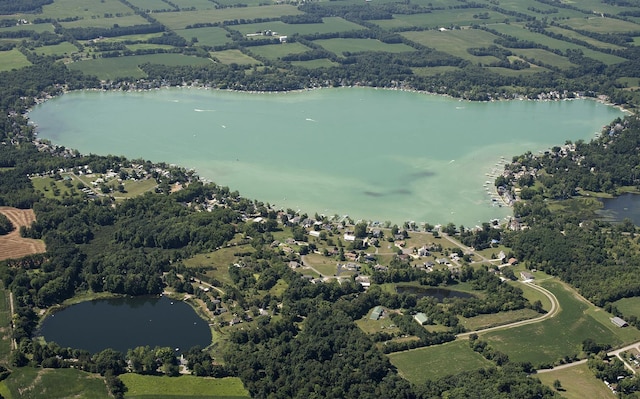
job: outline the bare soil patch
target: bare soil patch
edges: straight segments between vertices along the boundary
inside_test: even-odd
[[[24,210],[10,207],[0,207],[0,213],[4,214],[12,223],[16,229],[6,235],[0,236],[0,260],[20,258],[29,255],[39,253],[44,253],[46,250],[44,242],[40,240],[24,238],[20,236],[19,230],[21,226],[30,226],[36,220],[34,211],[31,209]]]

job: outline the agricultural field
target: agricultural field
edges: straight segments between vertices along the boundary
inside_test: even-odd
[[[204,10],[209,10],[216,9],[217,4],[215,2],[208,0],[172,0],[172,3],[178,6],[182,10],[190,10],[194,9],[199,11]]]
[[[489,366],[493,364],[471,349],[467,340],[462,339],[450,342],[445,344],[395,353],[388,355],[391,362],[397,368],[399,373],[407,380],[415,384],[422,384],[426,379],[434,380],[448,375],[477,369]]]
[[[8,359],[12,344],[12,330],[11,325],[12,317],[11,313],[10,296],[9,290],[0,287],[0,362],[4,363],[8,362]]]
[[[130,3],[137,7],[146,12],[156,12],[164,10],[176,10],[168,4],[164,2],[155,0],[129,0]]]
[[[198,45],[209,46],[220,46],[232,41],[228,32],[222,28],[218,27],[202,27],[204,28],[185,29],[177,30],[175,33],[189,41],[196,37]]]
[[[418,43],[450,54],[473,62],[485,64],[498,61],[498,58],[491,56],[476,56],[469,53],[468,49],[472,48],[487,47],[494,44],[494,40],[498,37],[490,33],[475,29],[466,29],[462,30],[438,31],[415,31],[401,33],[408,39]]]
[[[611,399],[616,397],[606,385],[600,380],[595,377],[593,373],[586,364],[578,365],[558,370],[540,372],[534,376],[544,384],[552,388],[554,380],[559,380],[561,384],[561,388],[559,392],[563,398],[570,399],[582,399],[586,398],[593,399]]]
[[[126,77],[141,78],[147,76],[138,66],[145,63],[152,63],[172,66],[185,65],[203,65],[212,63],[210,59],[201,58],[179,54],[149,54],[151,55],[132,56],[112,58],[85,60],[69,64],[69,68],[79,70],[88,75],[94,75],[103,80],[109,80]]]
[[[235,30],[246,36],[248,34],[270,30],[276,32],[280,35],[292,35],[296,33],[304,36],[309,34],[339,32],[359,30],[365,29],[364,27],[339,17],[328,17],[323,19],[323,23],[303,24],[289,24],[279,21],[266,22],[237,25],[230,28]]]
[[[498,350],[508,354],[512,361],[527,361],[537,366],[544,364],[551,364],[566,355],[579,355],[581,351],[581,344],[585,339],[590,338],[599,343],[606,343],[614,347],[626,343],[635,341],[640,339],[640,331],[632,329],[621,329],[614,326],[608,319],[611,315],[587,302],[566,286],[555,280],[547,280],[539,284],[553,293],[557,298],[561,307],[560,313],[554,317],[540,322],[519,327],[482,334],[481,338]]]
[[[0,71],[7,71],[15,68],[16,69],[31,65],[25,55],[20,52],[17,48],[7,51],[0,51]]]
[[[292,61],[291,64],[295,66],[311,69],[320,68],[326,68],[338,66],[340,65],[328,59],[324,58],[322,59],[318,59],[306,61]]]
[[[111,28],[117,25],[123,27],[127,26],[142,25],[148,24],[148,21],[138,15],[128,15],[120,17],[92,17],[89,19],[81,19],[76,21],[64,22],[59,23],[65,28]]]
[[[296,54],[303,53],[311,49],[300,43],[294,42],[296,43],[273,44],[251,47],[250,49],[250,53],[257,56],[266,58],[272,60],[278,59],[287,55],[292,54]]]
[[[4,214],[12,223],[15,229],[8,234],[0,236],[0,260],[18,258],[23,257],[27,255],[41,253],[45,253],[45,243],[41,240],[23,238],[20,236],[19,229],[22,226],[30,226],[35,220],[35,212],[31,209],[25,210],[7,207],[0,207],[0,213]]]
[[[40,55],[62,55],[67,56],[78,52],[78,48],[74,45],[68,42],[62,42],[62,43],[54,45],[38,47],[34,48],[34,52]]]
[[[583,30],[598,33],[613,33],[638,32],[638,24],[605,17],[590,17],[588,18],[573,18],[568,20],[562,21],[562,24],[578,30]]]
[[[151,397],[158,399],[179,399],[187,397],[190,398],[231,399],[250,398],[249,394],[242,384],[239,378],[210,378],[196,377],[185,375],[179,377],[155,376],[146,376],[129,373],[120,376],[128,390],[124,397],[127,399],[145,399]]]
[[[407,30],[414,27],[427,28],[433,29],[437,28],[464,27],[470,26],[475,24],[480,25],[501,22],[505,21],[505,15],[496,12],[474,9],[472,10],[438,10],[431,13],[406,15],[400,14],[393,15],[393,19],[378,20],[372,21],[377,25],[384,29],[399,30]],[[479,14],[484,14],[480,17],[479,18]]]
[[[47,32],[51,32],[53,33],[55,29],[53,25],[49,23],[35,24],[24,24],[8,27],[4,27],[0,28],[0,34],[7,32],[13,32],[26,31],[40,33]]]
[[[249,20],[257,18],[277,18],[286,15],[297,15],[302,13],[294,6],[288,5],[275,5],[271,6],[249,7],[238,7],[215,10],[191,11],[180,12],[158,13],[153,16],[161,23],[170,29],[175,30],[183,29],[187,26],[202,23],[212,23],[239,20]]]
[[[86,399],[106,399],[110,398],[103,378],[98,375],[74,369],[46,369],[27,367],[22,367],[14,370],[8,378],[0,383],[0,392],[5,398],[10,399],[30,398],[35,399],[67,398]]]
[[[43,6],[43,10],[42,17],[46,18],[50,18],[58,20],[73,19],[94,21],[107,15],[134,15],[134,11],[118,0],[105,0],[96,2],[91,0],[57,0],[50,4]]]
[[[375,39],[338,38],[336,39],[326,39],[313,41],[327,50],[336,54],[337,55],[343,55],[346,53],[371,52],[389,52],[394,53],[415,51],[416,50],[406,44],[400,43],[388,44]]]
[[[519,309],[521,310],[505,311],[494,314],[484,314],[472,317],[471,318],[459,317],[461,323],[468,331],[473,331],[511,323],[518,321],[532,319],[541,315],[532,309]]]
[[[608,43],[594,39],[571,30],[562,28],[555,26],[551,26],[546,29],[550,32],[562,35],[569,38],[583,41],[589,44],[599,48],[605,49],[620,50],[624,48],[614,44]]]
[[[232,50],[227,50],[212,52],[211,55],[213,57],[221,63],[225,64],[252,65],[257,65],[261,62],[243,53],[239,50],[231,49]]]

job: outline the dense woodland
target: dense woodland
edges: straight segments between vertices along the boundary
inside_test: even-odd
[[[209,299],[187,282],[205,275],[183,265],[184,259],[225,246],[238,236],[249,237],[252,250],[241,256],[244,268],[228,267],[231,280],[220,299],[233,304],[237,312],[266,307],[272,313],[255,317],[260,328],[234,331],[225,347],[216,349],[224,362],[215,362],[210,352],[192,347],[186,357],[195,376],[239,376],[253,397],[384,398],[490,397],[494,398],[557,397],[554,392],[529,375],[535,366],[510,362],[508,356],[473,338],[469,345],[496,366],[412,385],[401,377],[383,354],[450,341],[463,330],[458,318],[528,308],[542,312],[540,304],[530,304],[519,289],[504,283],[491,271],[464,266],[459,272],[418,270],[399,258],[371,275],[372,287],[365,292],[357,282],[312,284],[286,265],[296,257],[271,248],[273,232],[281,228],[274,212],[260,202],[248,200],[228,188],[202,182],[184,169],[135,160],[151,172],[157,165],[170,171],[169,175],[154,174],[157,191],[117,203],[107,196],[94,199],[80,196],[45,200],[33,187],[28,175],[87,165],[98,173],[126,168],[134,161],[116,156],[82,155],[59,147],[39,152],[32,142],[34,132],[22,115],[39,98],[62,93],[62,89],[152,87],[197,82],[215,87],[245,90],[287,90],[321,86],[361,85],[412,88],[480,100],[560,91],[608,95],[614,102],[634,106],[634,92],[621,90],[617,77],[639,77],[636,49],[626,47],[623,56],[630,61],[609,67],[577,53],[569,54],[575,66],[568,70],[549,67],[549,72],[527,75],[500,75],[456,57],[407,41],[395,32],[373,27],[366,21],[427,11],[431,8],[404,3],[347,6],[330,3],[302,5],[303,16],[283,18],[282,23],[314,23],[327,16],[340,16],[369,28],[340,33],[340,37],[376,38],[385,43],[406,43],[417,50],[411,53],[357,53],[338,58],[315,46],[311,41],[333,35],[297,35],[289,39],[307,44],[313,51],[274,61],[264,60],[265,67],[253,70],[237,64],[181,67],[147,64],[140,66],[149,77],[143,83],[130,79],[104,83],[66,68],[53,57],[41,57],[20,46],[33,65],[0,74],[0,205],[35,209],[37,222],[21,231],[22,236],[44,239],[48,253],[0,263],[0,277],[15,297],[16,313],[14,335],[19,347],[10,357],[12,367],[77,367],[104,375],[115,398],[125,393],[117,375],[125,372],[127,360],[137,373],[176,375],[176,356],[166,348],[138,347],[125,354],[107,350],[95,354],[31,340],[39,319],[35,310],[45,309],[85,291],[130,295],[158,294],[167,286]],[[443,231],[456,236],[466,245],[482,249],[496,240],[510,247],[517,259],[569,282],[593,303],[619,314],[611,303],[617,299],[640,295],[636,227],[629,223],[614,225],[601,221],[579,205],[583,191],[616,194],[621,187],[640,186],[640,122],[633,116],[613,122],[600,138],[589,143],[579,141],[568,155],[558,147],[539,157],[529,153],[514,157],[508,168],[537,170],[536,177],[517,179],[500,178],[497,184],[520,189],[523,200],[514,206],[514,214],[528,229],[504,232],[486,223],[479,232],[447,225]],[[434,287],[467,284],[483,295],[441,303],[424,296],[384,292],[377,284],[408,282]],[[366,334],[353,323],[377,305],[404,311],[392,316],[400,333],[417,337],[414,341],[394,342],[392,333]],[[150,15],[138,9],[150,25],[121,28],[56,29],[72,43],[91,37],[165,31]],[[509,50],[492,46],[472,49],[476,55],[493,55],[507,68],[517,70],[528,65],[509,61]],[[209,56],[172,32],[164,32],[155,42],[183,47],[182,53]],[[1,1],[0,13],[34,11],[50,1]],[[291,66],[291,60],[329,58],[340,66],[312,69]],[[547,26],[561,22],[540,21],[500,8],[500,12],[530,23],[532,29],[548,35]],[[416,311],[425,313],[431,322],[446,327],[446,331],[431,333],[410,318]],[[410,67],[455,66],[458,70],[429,76],[415,76]],[[500,34],[503,48],[541,48],[536,44]],[[624,46],[629,36],[583,33],[599,40]],[[268,220],[262,227],[244,222],[242,215],[260,215]],[[589,365],[603,375],[620,371],[595,360]],[[263,43],[236,40],[224,48],[250,47]],[[203,213],[197,204],[215,200],[221,206]],[[280,280],[288,287],[278,296],[268,291]],[[125,55],[119,46],[101,48],[113,57]],[[185,189],[171,194],[169,186],[175,182],[190,183]],[[482,12],[492,10],[483,5],[460,4]],[[0,234],[10,229],[0,217]],[[551,0],[553,7],[572,7]],[[563,203],[561,212],[549,203]],[[34,41],[53,38],[24,36]],[[626,317],[633,324],[640,324],[634,317]]]

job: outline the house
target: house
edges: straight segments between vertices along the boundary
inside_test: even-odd
[[[516,258],[512,257],[510,259],[509,257],[508,264],[512,266],[517,265],[518,261]]]
[[[618,327],[627,327],[628,325],[628,323],[619,317],[613,317],[609,319],[612,323]]]
[[[417,250],[418,256],[430,256],[430,252],[428,248],[425,246],[422,247]]]
[[[344,240],[346,241],[350,241],[352,242],[356,240],[356,236],[352,234],[346,233],[343,236]]]
[[[308,232],[309,236],[316,237],[316,238],[320,237],[320,231],[317,231],[313,230]]]
[[[373,320],[377,320],[382,316],[384,311],[382,307],[380,306],[376,306],[373,310],[370,316],[370,319]]]
[[[421,312],[417,313],[416,313],[413,318],[421,325],[422,325],[426,324],[429,320],[428,316],[425,314]]]

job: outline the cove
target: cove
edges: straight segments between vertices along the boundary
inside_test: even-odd
[[[603,208],[597,212],[603,220],[614,222],[621,222],[625,219],[631,220],[636,226],[640,226],[640,195],[631,193],[626,193],[614,198],[607,198],[599,200],[603,203]]]
[[[258,199],[281,208],[328,215],[349,215],[355,220],[391,221],[400,224],[406,221],[463,224],[468,227],[510,215],[510,210],[492,202],[490,192],[495,176],[514,155],[543,150],[570,140],[590,140],[603,126],[624,113],[618,109],[590,100],[562,101],[536,101],[468,102],[430,94],[367,88],[341,88],[282,93],[245,93],[189,88],[173,88],[146,92],[112,92],[84,91],[68,93],[35,107],[29,118],[38,125],[38,136],[84,153],[111,154],[171,163],[195,169],[201,177],[240,192],[245,197]]]
[[[196,314],[188,304],[163,297],[137,297],[135,298],[118,298],[89,301],[73,305],[47,317],[42,323],[39,333],[47,341],[54,341],[61,346],[87,350],[94,353],[110,348],[126,353],[130,349],[141,346],[178,348],[180,352],[185,351],[194,346],[206,347],[211,343],[212,337],[208,324]]]

